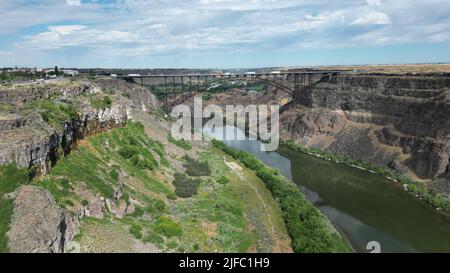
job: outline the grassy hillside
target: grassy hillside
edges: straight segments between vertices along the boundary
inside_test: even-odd
[[[70,211],[77,212],[81,208],[91,208],[93,202],[103,203],[103,218],[88,216],[82,219],[79,233],[75,239],[83,252],[147,252],[152,251],[175,252],[237,252],[260,251],[289,251],[289,238],[282,222],[281,213],[270,194],[264,193],[264,202],[270,205],[270,213],[274,227],[270,228],[263,226],[267,221],[267,213],[259,211],[255,212],[250,211],[251,206],[257,211],[258,192],[251,191],[249,187],[242,186],[242,181],[223,161],[224,153],[216,149],[196,149],[197,159],[166,153],[164,144],[147,136],[144,126],[140,123],[130,122],[127,126],[95,135],[79,142],[78,147],[65,157],[58,161],[49,174],[34,180],[32,183],[50,191],[55,198],[58,205]],[[113,203],[115,207],[134,205],[134,212],[118,217],[101,199]],[[263,182],[254,175],[247,183],[258,184],[261,190]],[[279,247],[276,241],[281,241],[285,246]]]

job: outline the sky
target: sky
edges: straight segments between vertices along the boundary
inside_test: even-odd
[[[228,68],[296,66],[425,63],[450,62],[450,0],[218,0],[0,0],[0,67],[22,66],[33,67],[51,67],[56,65],[62,67],[149,68]]]

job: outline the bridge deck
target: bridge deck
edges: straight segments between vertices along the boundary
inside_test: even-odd
[[[298,74],[296,75],[319,74],[337,74],[348,73],[348,71],[336,70],[338,71],[328,71],[322,70],[324,71],[316,71],[294,72],[268,73],[259,73],[249,74],[245,73],[225,74],[171,74],[149,75],[123,75],[115,77],[117,78],[144,78],[173,77],[242,77],[246,77],[269,76],[280,76],[293,75]]]

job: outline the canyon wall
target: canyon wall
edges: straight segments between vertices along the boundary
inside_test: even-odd
[[[145,89],[119,81],[108,79],[70,81],[66,80],[39,84],[33,83],[0,88],[0,166],[15,162],[17,167],[30,169],[33,176],[47,174],[60,157],[68,154],[85,137],[110,129],[124,126],[131,117],[132,108],[150,109],[158,105],[156,98]],[[13,192],[3,196],[13,201],[14,206],[8,238],[9,249],[13,252],[64,252],[67,245],[77,233],[79,220],[85,215],[96,217],[98,206],[99,202],[93,202],[87,210],[71,211],[59,207],[50,192],[38,186],[22,185]]]
[[[370,161],[376,164],[388,166],[421,179],[437,179],[446,185],[444,191],[448,191],[450,172],[449,162],[450,154],[450,77],[443,75],[340,74],[325,79],[311,87],[297,92],[294,97],[294,103],[281,115],[282,137],[293,139],[308,146],[314,146],[357,159]]]
[[[34,167],[37,173],[46,173],[60,155],[68,153],[74,146],[77,140],[92,134],[116,127],[123,126],[128,119],[127,110],[128,103],[116,102],[109,107],[104,109],[97,109],[91,106],[87,101],[77,100],[77,116],[63,122],[56,128],[46,123],[34,104],[29,107],[25,104],[44,99],[49,99],[59,96],[62,101],[79,98],[82,94],[89,94],[100,92],[99,88],[94,85],[84,84],[77,85],[45,86],[17,88],[0,92],[4,96],[0,97],[2,103],[11,107],[9,113],[3,113],[0,122],[0,165],[16,162],[18,166],[27,168]]]

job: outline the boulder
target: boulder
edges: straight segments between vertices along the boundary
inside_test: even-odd
[[[27,253],[31,252],[36,253],[63,253],[67,242],[71,240],[77,234],[78,221],[77,217],[63,210],[57,206],[53,197],[47,190],[35,186],[25,185],[18,189],[14,202],[14,208],[11,223],[11,227],[7,234],[8,238],[8,246],[11,252]]]

